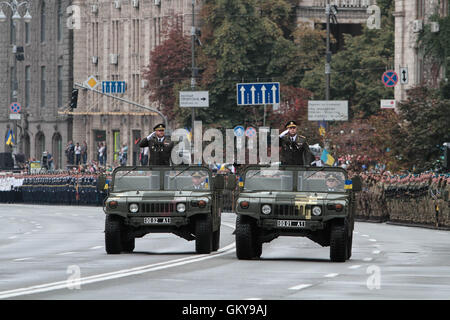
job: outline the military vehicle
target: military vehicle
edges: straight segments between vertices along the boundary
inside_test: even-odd
[[[176,167],[162,166],[145,166],[135,167],[125,166],[117,167],[113,172],[109,193],[104,203],[103,209],[106,214],[105,229],[105,245],[107,254],[118,254],[122,252],[132,252],[135,247],[135,238],[140,238],[149,233],[172,233],[187,240],[195,240],[196,253],[209,253],[219,249],[222,200],[222,191],[225,187],[225,177],[219,175],[213,178],[210,168],[202,166],[189,166],[185,165]]]
[[[355,192],[361,191],[361,180],[358,176],[349,181],[346,170],[338,167],[317,167],[283,166],[276,168],[265,166],[249,166],[241,173],[239,193],[235,201],[235,210],[237,215],[235,232],[236,240],[236,250],[238,259],[258,259],[262,253],[262,244],[273,240],[280,236],[289,236],[306,237],[322,246],[330,246],[330,259],[335,262],[343,262],[350,258],[351,254],[355,212]]]

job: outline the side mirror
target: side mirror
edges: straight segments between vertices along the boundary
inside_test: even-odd
[[[226,189],[231,191],[235,190],[236,186],[236,175],[232,174],[227,176]]]
[[[217,190],[222,190],[224,189],[225,183],[224,176],[222,175],[217,175],[213,178],[214,180],[214,188]]]
[[[360,176],[356,176],[352,178],[352,190],[355,192],[360,192],[362,189],[362,181]]]

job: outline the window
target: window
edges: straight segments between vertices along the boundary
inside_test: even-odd
[[[30,95],[31,81],[30,66],[26,66],[25,69],[25,107],[28,108],[30,107]]]
[[[41,28],[40,32],[41,42],[45,42],[46,38],[45,27],[46,27],[46,23],[45,6],[45,1],[42,2],[41,11]]]
[[[14,45],[16,42],[16,27],[13,19],[11,17],[10,22],[10,44]]]
[[[417,19],[421,19],[424,18],[425,14],[425,5],[424,0],[417,0],[416,5],[417,13],[416,11],[417,17]]]
[[[41,69],[41,106],[42,108],[45,107],[46,103],[46,94],[45,96],[46,90],[46,76],[45,74],[46,70],[45,66],[42,66]]]
[[[63,88],[63,68],[62,66],[58,66],[58,73],[57,77],[58,81],[58,91],[57,95],[58,106],[59,108],[63,106],[63,100],[62,96]]]
[[[30,43],[30,28],[29,23],[25,23],[25,43],[28,44]]]
[[[58,36],[57,38],[59,42],[63,39],[63,12],[61,2],[61,0],[58,0],[58,9],[57,26]]]

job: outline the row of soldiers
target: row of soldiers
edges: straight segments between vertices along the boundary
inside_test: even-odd
[[[401,175],[379,174],[362,174],[363,186],[363,190],[357,195],[358,211],[358,215],[369,220],[407,222],[417,224],[423,224],[450,227],[450,174],[438,174],[430,172],[419,174],[407,174]]]
[[[106,178],[96,174],[76,174],[68,172],[63,173],[31,175],[27,174],[8,174],[0,176],[0,203],[18,203],[41,204],[83,205],[91,205],[102,206],[103,202],[107,195],[107,185],[102,188],[102,180],[108,181]]]

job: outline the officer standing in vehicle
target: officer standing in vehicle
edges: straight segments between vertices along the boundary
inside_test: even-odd
[[[309,166],[313,160],[313,155],[310,150],[307,142],[306,137],[302,136],[297,133],[297,125],[295,121],[290,121],[284,126],[287,130],[283,132],[280,136],[281,155],[281,163],[284,165],[302,165]]]
[[[157,125],[153,128],[154,132],[147,137],[143,139],[138,143],[141,148],[149,147],[150,154],[149,165],[170,165],[171,154],[174,144],[169,137],[164,137],[165,129],[165,125],[161,123]]]

